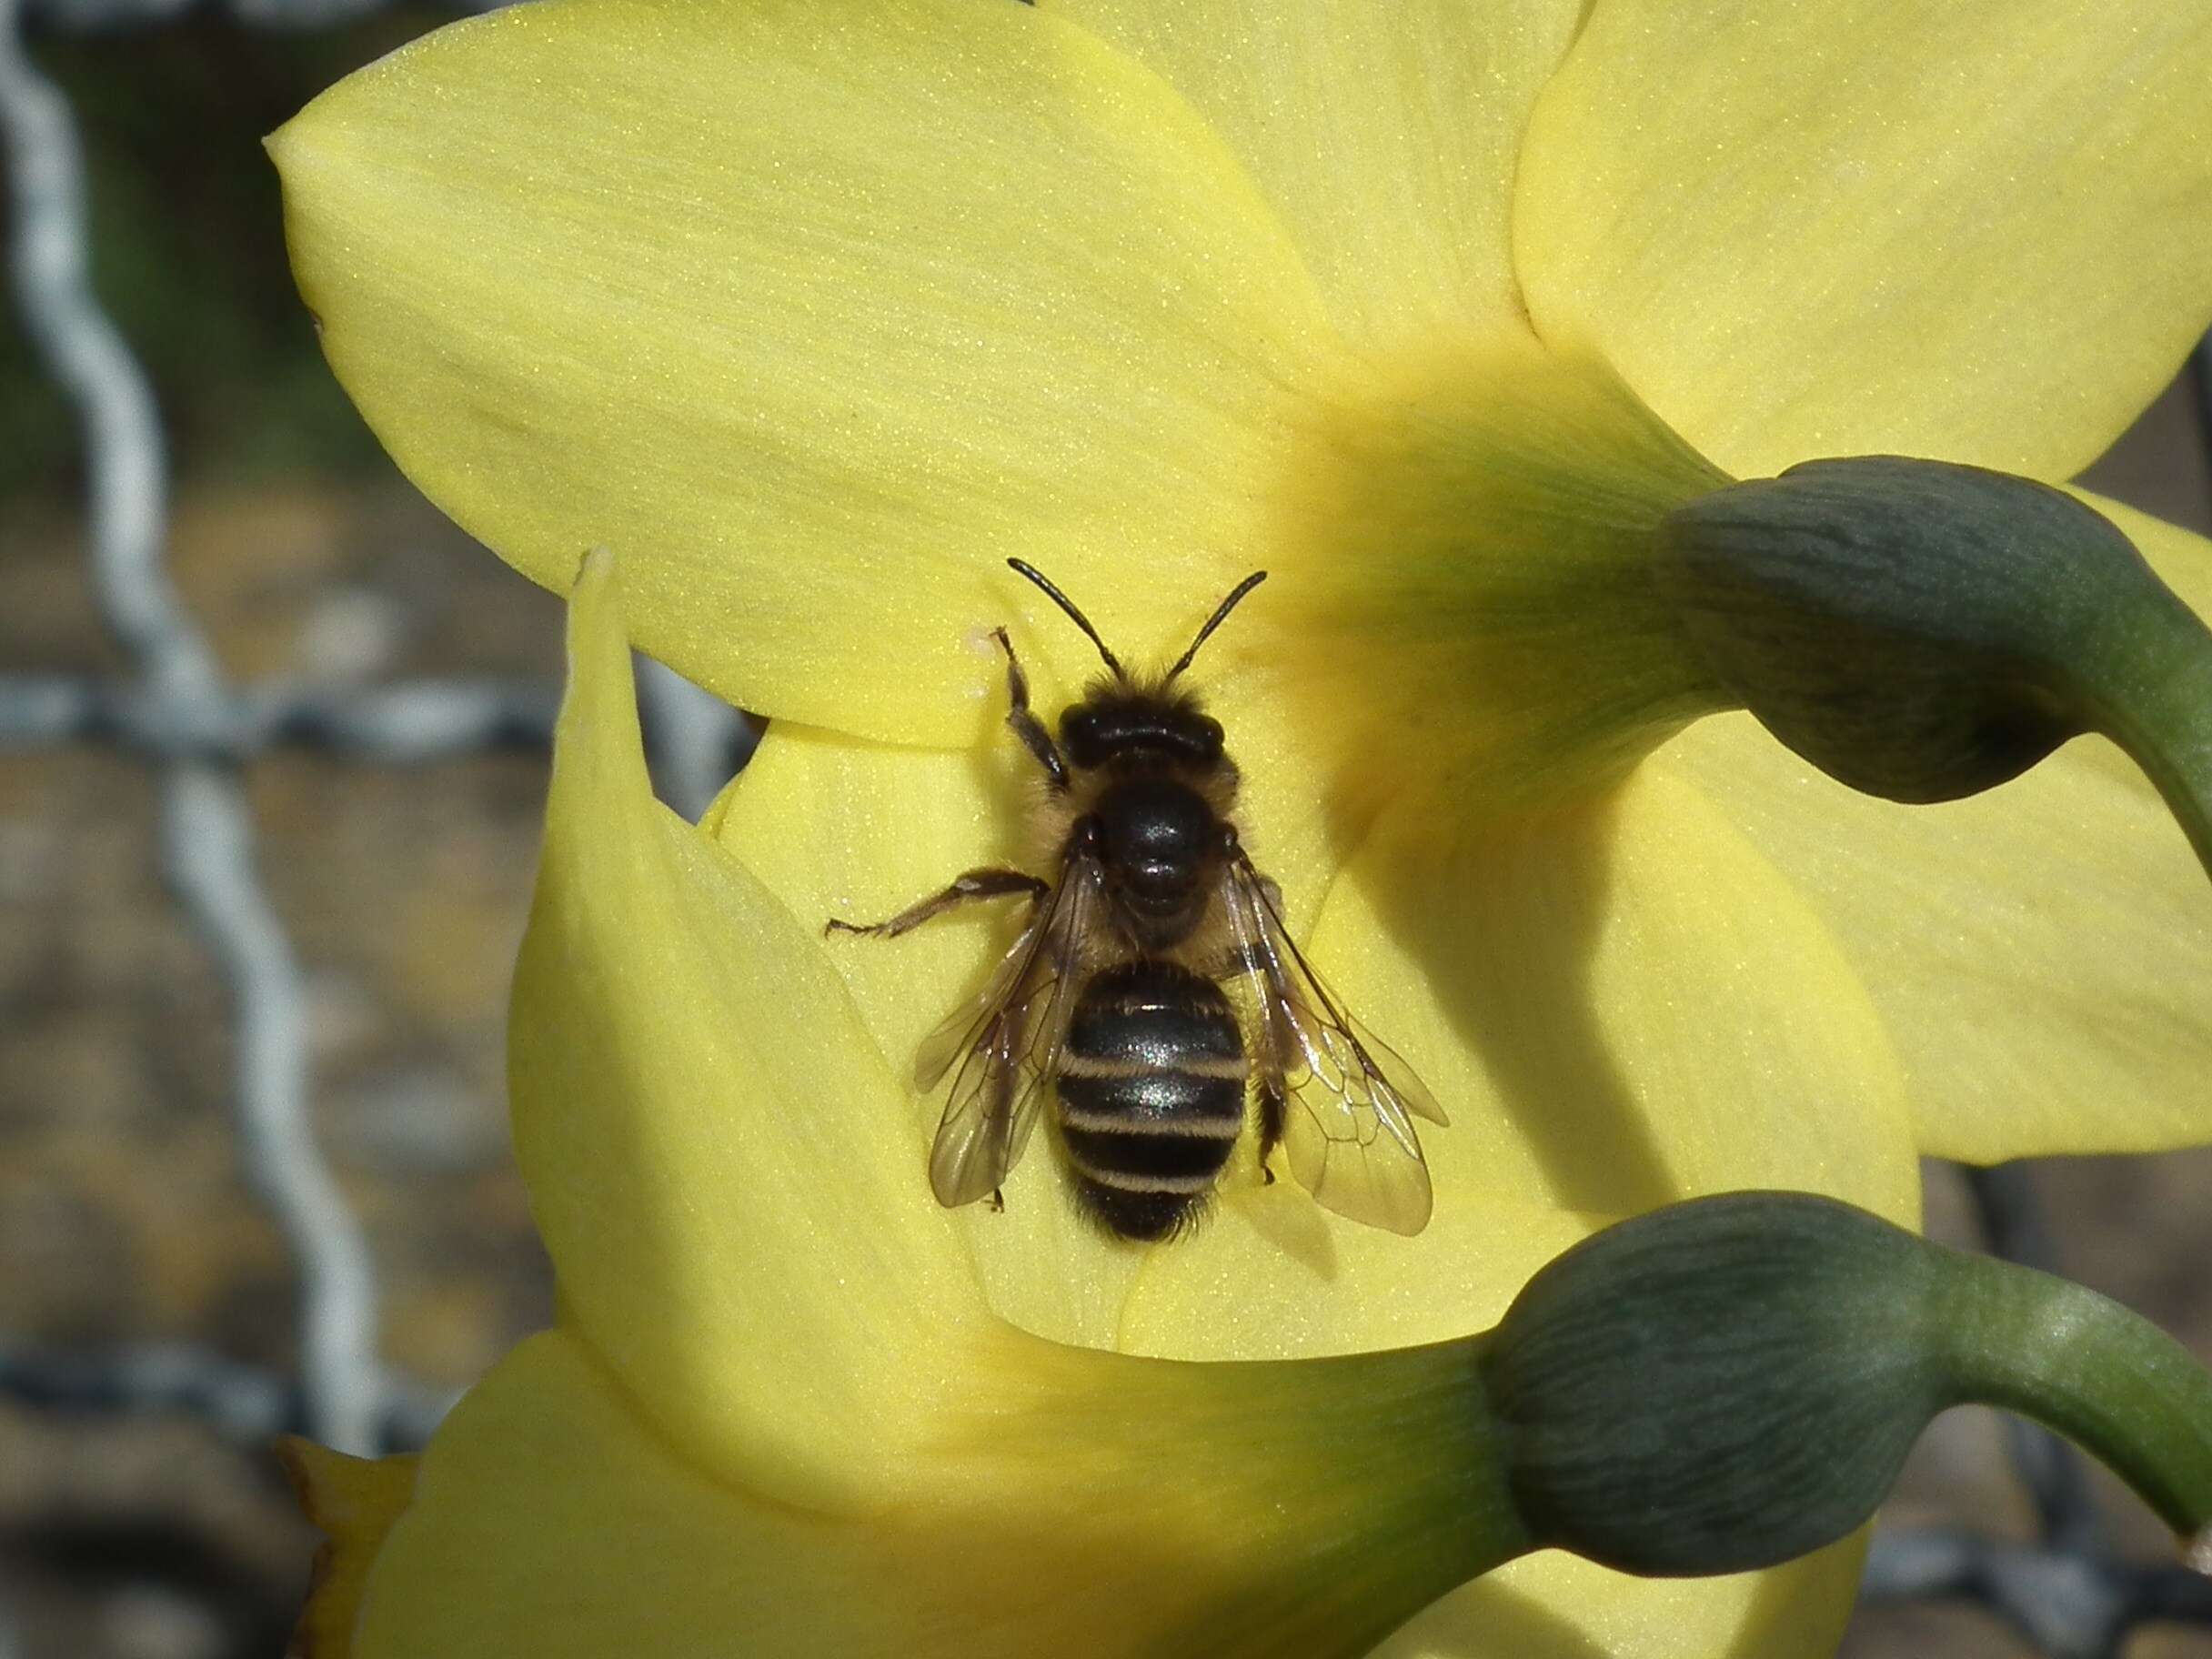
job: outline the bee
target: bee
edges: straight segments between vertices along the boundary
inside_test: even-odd
[[[885,921],[865,926],[831,919],[826,930],[892,939],[970,902],[1016,897],[1027,905],[1019,935],[975,999],[955,1010],[920,1046],[913,1076],[924,1093],[953,1076],[929,1164],[934,1195],[948,1208],[991,1198],[1022,1154],[1050,1095],[1079,1209],[1118,1238],[1151,1242],[1181,1233],[1202,1216],[1256,1104],[1261,1171],[1282,1146],[1295,1178],[1327,1209],[1404,1235],[1420,1232],[1432,1212],[1431,1185],[1412,1117],[1444,1125],[1444,1114],[1405,1062],[1370,1032],[1313,972],[1285,926],[1280,888],[1253,866],[1233,818],[1240,773],[1223,748],[1224,729],[1178,681],[1205,641],[1267,574],[1256,571],[1230,591],[1174,664],[1157,678],[1129,673],[1081,610],[1035,568],[1009,559],[1091,638],[1107,669],[1060,719],[1057,741],[1030,709],[1027,679],[1003,627],[992,634],[1006,657],[1010,705],[1006,723],[1041,769],[1041,844],[1059,850],[1052,880],[1008,868],[977,868]]]

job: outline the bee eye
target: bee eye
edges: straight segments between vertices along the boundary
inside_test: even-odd
[[[1223,727],[1216,720],[1209,717],[1202,719],[1200,727],[1207,749],[1217,753],[1222,746],[1224,735]]]

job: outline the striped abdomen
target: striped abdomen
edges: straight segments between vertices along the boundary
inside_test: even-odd
[[[1057,1090],[1063,1141],[1074,1169],[1076,1197],[1085,1212],[1118,1235],[1143,1242],[1166,1238],[1196,1214],[1209,1196],[1243,1128],[1248,1067],[1240,1028],[1219,986],[1169,961],[1142,960],[1102,970],[1086,984],[1075,1008],[1061,1059]]]

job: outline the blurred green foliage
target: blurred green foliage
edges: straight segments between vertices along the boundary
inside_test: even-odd
[[[214,10],[156,27],[35,38],[33,53],[75,107],[90,173],[95,278],[99,295],[153,377],[180,484],[249,482],[303,472],[350,471],[379,465],[377,447],[328,373],[287,273],[277,184],[259,141],[331,81],[451,16],[448,13],[404,6],[336,30],[290,33],[246,26]],[[63,494],[80,477],[79,439],[65,399],[39,370],[12,309],[0,331],[0,504]]]

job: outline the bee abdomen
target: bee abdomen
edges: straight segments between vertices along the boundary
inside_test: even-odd
[[[1104,970],[1086,986],[1075,1010],[1061,1060],[1058,1085],[1061,1134],[1076,1175],[1076,1193],[1085,1211],[1117,1234],[1142,1241],[1167,1237],[1196,1214],[1215,1184],[1243,1128],[1248,1066],[1235,1017],[1218,986],[1170,962],[1141,960]]]

